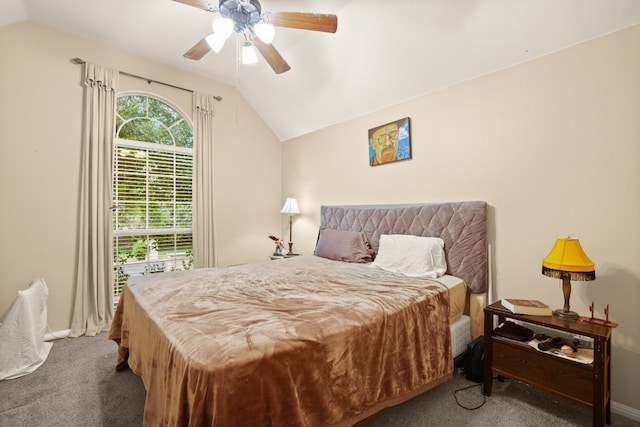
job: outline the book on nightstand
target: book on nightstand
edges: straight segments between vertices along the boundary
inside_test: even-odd
[[[548,316],[552,315],[552,311],[549,306],[537,300],[521,299],[502,299],[501,304],[510,311],[515,314],[537,315],[544,316]]]

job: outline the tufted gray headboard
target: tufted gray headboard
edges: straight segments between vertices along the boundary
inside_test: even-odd
[[[321,206],[321,228],[329,228],[341,230],[363,231],[377,253],[380,234],[407,234],[419,236],[438,237],[444,240],[448,267],[447,273],[463,279],[471,293],[485,293],[488,287],[487,260],[487,204],[483,201],[465,201],[459,202],[389,205],[359,205]]]

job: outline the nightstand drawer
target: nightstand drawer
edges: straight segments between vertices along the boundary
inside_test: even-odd
[[[568,397],[588,405],[593,405],[593,365],[583,364],[540,352],[531,348],[525,343],[514,342],[493,336],[493,360],[492,369],[495,374],[502,375],[537,387],[564,397]]]

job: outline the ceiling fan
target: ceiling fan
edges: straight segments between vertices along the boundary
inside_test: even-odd
[[[220,0],[217,7],[205,0],[172,0],[213,13],[217,12],[222,16],[213,21],[213,33],[203,38],[184,54],[185,58],[196,60],[200,59],[211,50],[219,53],[225,41],[234,31],[245,36],[242,48],[243,63],[250,63],[258,61],[253,46],[259,51],[277,75],[289,70],[290,66],[271,43],[275,33],[274,26],[335,33],[337,29],[337,16],[332,14],[322,14],[299,12],[262,12],[259,0]]]

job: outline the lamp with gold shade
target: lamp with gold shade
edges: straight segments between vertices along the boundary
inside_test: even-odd
[[[557,239],[554,246],[549,254],[542,260],[542,274],[546,276],[561,279],[564,298],[564,307],[554,311],[553,315],[560,318],[568,320],[575,320],[579,318],[578,314],[570,309],[571,280],[580,281],[590,281],[595,279],[595,268],[594,264],[585,253],[582,248],[578,239],[568,237]]]

